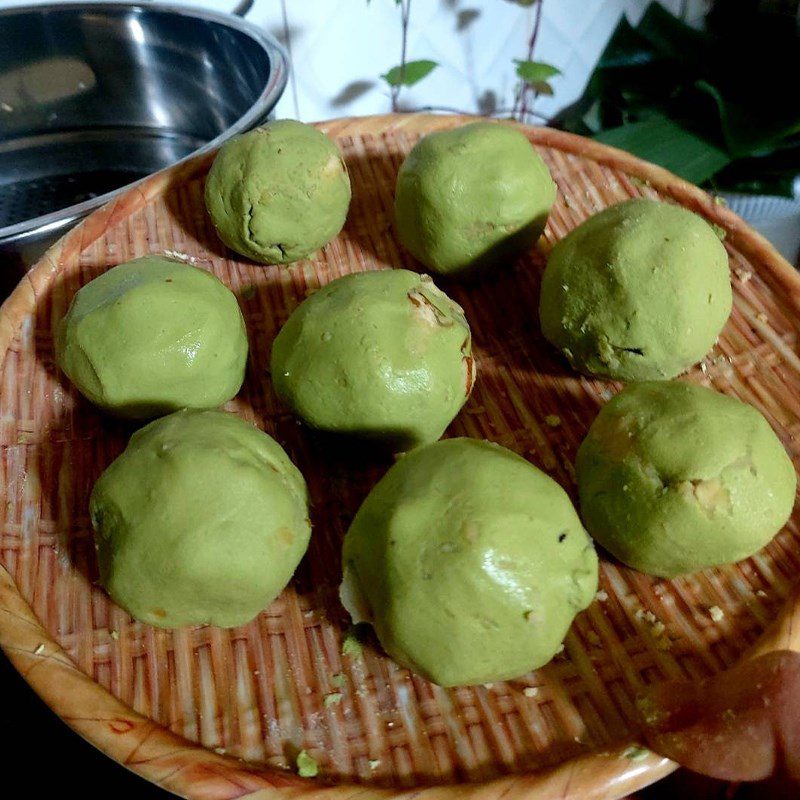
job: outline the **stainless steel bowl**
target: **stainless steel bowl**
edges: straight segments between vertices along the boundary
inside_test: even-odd
[[[9,285],[67,228],[134,182],[158,170],[216,146],[229,137],[265,121],[285,88],[289,63],[283,48],[269,35],[250,23],[229,15],[157,3],[129,4],[102,2],[20,7],[0,10],[0,284]]]

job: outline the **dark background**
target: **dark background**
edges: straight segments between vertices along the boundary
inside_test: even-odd
[[[69,729],[33,692],[4,656],[0,653],[0,751],[5,773],[0,795],[4,799],[18,798],[77,797],[83,800],[115,800],[129,796],[141,800],[167,800],[176,797],[155,787],[112,761]],[[25,780],[26,788],[17,792],[11,788],[15,776]]]

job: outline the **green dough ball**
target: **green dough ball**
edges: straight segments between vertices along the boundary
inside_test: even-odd
[[[621,561],[642,571],[668,577],[747,558],[766,544],[786,522],[794,504],[796,477],[792,463],[765,418],[753,407],[705,388],[681,382],[658,382],[630,385],[603,408],[578,451],[577,474],[583,520],[592,536]]]
[[[272,348],[271,375],[276,392],[311,428],[384,440],[402,449],[438,439],[468,398],[475,378],[470,331],[462,310],[425,276],[405,270],[387,270],[347,275],[331,282],[301,303],[277,335]]]
[[[575,615],[590,604],[598,585],[598,561],[592,545],[566,493],[552,479],[514,453],[493,443],[471,439],[448,439],[421,448],[401,458],[374,487],[359,510],[344,540],[342,600],[355,621],[371,622],[385,651],[398,662],[442,686],[482,683],[513,678],[544,665],[556,653]]]
[[[561,240],[552,250],[541,285],[540,316],[544,336],[564,353],[575,369],[588,374],[629,381],[671,379],[702,359],[715,343],[731,312],[732,300],[727,254],[717,235],[702,218],[678,206],[645,199],[635,199],[611,207],[591,217]]]
[[[279,120],[230,140],[222,146],[209,172],[205,187],[205,200],[208,211],[222,241],[233,250],[255,261],[270,264],[286,264],[309,256],[336,236],[344,225],[351,196],[351,187],[346,167],[336,144],[316,128],[293,120]]]
[[[525,136],[515,128],[500,123],[478,122],[451,130],[429,134],[414,147],[399,170],[395,199],[395,226],[401,241],[420,262],[439,274],[460,275],[491,267],[511,258],[534,243],[542,233],[556,196],[556,187],[545,164]]]
[[[234,397],[243,383],[248,350],[245,323],[234,294],[212,274],[179,261],[157,256],[148,256],[115,266],[79,289],[57,331],[55,345],[58,364],[83,395],[100,408],[121,417],[142,419],[165,414],[184,407],[215,407]]]
[[[95,534],[101,583],[118,604],[139,620],[161,627],[203,624],[231,627],[244,624],[273,601],[287,584],[307,548],[310,534],[305,481],[279,444],[263,432],[233,414],[216,411],[183,410],[155,421],[136,432],[123,453],[100,476],[91,495],[90,512]]]

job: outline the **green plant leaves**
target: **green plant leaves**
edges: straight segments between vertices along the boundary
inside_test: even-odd
[[[560,70],[554,66],[544,62],[515,60],[516,66],[516,74],[522,79],[531,84],[542,81],[561,74]]]
[[[694,60],[708,53],[712,41],[708,34],[690,27],[657,3],[651,3],[636,30],[639,35],[649,42],[654,50],[663,57],[683,61],[687,59]]]
[[[553,89],[549,81],[550,78],[561,74],[561,70],[550,64],[544,62],[515,60],[516,65],[516,74],[520,78],[537,93],[550,96],[553,95]]]
[[[663,115],[655,114],[646,120],[602,131],[595,136],[598,141],[630,152],[646,160],[660,165],[694,183],[701,183],[712,177],[731,162],[731,158],[727,152],[693,133],[685,127]]]
[[[705,31],[689,27],[657,3],[651,4],[637,27],[622,19],[598,62],[582,97],[554,121],[561,127],[612,144],[669,169],[686,179],[718,189],[790,192],[795,175],[800,175],[800,100],[794,79],[800,72],[800,33],[784,18],[757,11],[757,5],[716,0]]]
[[[394,67],[381,76],[391,87],[403,86],[411,86],[422,80],[438,66],[437,62],[430,60],[424,59],[422,60],[410,61],[405,64]]]
[[[695,82],[695,87],[712,98],[718,111],[721,129],[727,147],[735,156],[746,156],[756,152],[774,148],[787,137],[800,132],[800,100],[788,93],[784,100],[776,99],[776,107],[771,107],[757,97],[747,102],[732,100],[715,86],[704,80]]]

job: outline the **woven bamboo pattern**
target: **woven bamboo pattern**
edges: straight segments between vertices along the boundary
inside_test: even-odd
[[[239,261],[219,243],[203,208],[202,189],[209,156],[156,175],[91,216],[48,252],[0,310],[0,484],[5,492],[0,542],[0,645],[37,691],[70,725],[113,757],[170,790],[200,800],[299,796],[351,798],[369,789],[371,797],[615,798],[660,778],[676,765],[653,754],[633,761],[624,754],[639,730],[635,694],[649,684],[675,678],[700,679],[731,665],[751,648],[800,647],[795,580],[800,562],[797,513],[769,546],[746,562],[669,581],[648,577],[602,557],[600,593],[567,634],[564,652],[541,670],[511,682],[444,690],[395,665],[369,640],[360,656],[341,653],[348,620],[338,601],[341,539],[357,507],[389,464],[381,455],[331,453],[276,402],[267,371],[271,341],[296,304],[321,285],[350,271],[417,266],[398,244],[390,225],[397,167],[421,134],[465,122],[464,117],[388,116],[323,123],[345,154],[354,189],[346,229],[316,257],[286,269]],[[231,630],[203,627],[163,631],[135,621],[111,602],[96,582],[97,573],[87,505],[93,482],[123,448],[133,427],[104,416],[80,398],[54,366],[53,331],[77,289],[112,265],[149,253],[179,254],[214,272],[237,294],[247,321],[251,354],[244,388],[227,407],[259,425],[283,444],[310,484],[314,530],[309,552],[287,590],[251,624]],[[746,400],[764,413],[797,464],[800,457],[800,358],[797,353],[800,279],[767,243],[708,195],[665,172],[612,149],[552,130],[522,127],[551,169],[560,191],[541,245],[506,269],[471,285],[440,284],[463,306],[472,327],[479,376],[472,397],[447,434],[488,438],[520,453],[559,481],[574,497],[574,453],[600,407],[619,387],[575,375],[544,341],[538,327],[538,287],[548,248],[580,222],[609,204],[640,195],[680,202],[725,230],[735,297],[733,315],[713,353],[685,377]],[[303,748],[319,762],[320,779],[302,780],[293,773],[295,755]]]

